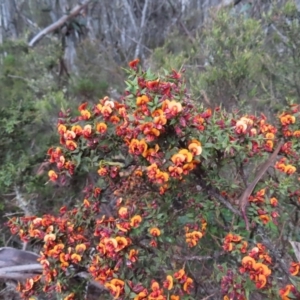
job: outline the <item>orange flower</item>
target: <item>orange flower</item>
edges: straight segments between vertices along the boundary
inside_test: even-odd
[[[267,132],[269,133],[266,134],[266,138],[269,139],[273,140],[275,137],[274,133]]]
[[[101,112],[103,116],[107,118],[108,117],[111,115],[112,111],[112,107],[109,105],[105,105],[101,108]]]
[[[67,255],[63,253],[60,253],[59,258],[60,262],[61,262],[60,266],[63,268],[68,267],[69,265]]]
[[[230,242],[226,243],[225,242],[223,246],[222,246],[225,251],[231,252],[233,249],[234,244]]]
[[[112,115],[114,116],[111,116],[109,120],[112,124],[116,124],[120,122],[120,118],[118,116]]]
[[[129,146],[129,151],[131,154],[138,155],[146,155],[148,146],[144,139],[143,139],[140,141],[136,139],[132,139]]]
[[[254,125],[253,124],[253,120],[248,117],[243,117],[239,120],[250,126]]]
[[[128,213],[128,208],[126,207],[121,207],[118,212],[119,216],[119,217],[124,219],[128,217],[129,211]]]
[[[266,283],[267,283],[267,279],[266,276],[265,276],[261,274],[259,274],[255,281],[256,282],[255,284],[258,289],[263,289],[261,288],[265,287]]]
[[[114,101],[108,100],[109,99],[107,96],[103,99],[104,101],[105,99],[104,106],[108,106],[112,108],[112,110],[115,106],[115,105]]]
[[[229,235],[228,233],[224,240],[227,242],[232,242],[230,241],[235,242],[240,242],[242,238],[241,236],[232,234],[233,233],[229,233]]]
[[[296,276],[298,275],[300,267],[300,263],[298,262],[299,263],[295,262],[292,262],[290,266],[289,272],[290,270],[291,275]]]
[[[188,164],[189,163],[191,162],[193,158],[193,154],[186,149],[183,149],[179,151],[179,154],[183,154],[185,156],[185,160]]]
[[[81,244],[76,245],[75,250],[77,253],[83,253],[86,249],[87,248],[85,244],[81,243]]]
[[[246,133],[246,131],[248,127],[247,123],[243,122],[245,121],[240,120],[236,122],[235,128],[235,132],[239,134],[244,133],[242,134]]]
[[[279,116],[282,125],[285,126],[290,124],[294,124],[296,119],[295,116],[289,115],[291,114],[284,113],[280,115],[280,118]]]
[[[90,138],[90,137],[92,133],[92,126],[88,124],[86,125],[85,125],[82,132],[85,138]]]
[[[293,136],[299,138],[300,136],[300,130],[297,130],[293,132]]]
[[[171,100],[165,100],[162,104],[162,109],[166,114],[170,114],[171,116],[175,116],[182,111],[182,107],[181,103],[174,101],[176,100],[169,101]]]
[[[149,231],[152,236],[157,237],[161,235],[161,231],[156,227],[154,227],[149,230]]]
[[[163,284],[163,287],[169,290],[171,290],[173,287],[173,277],[171,275],[167,275],[166,279]]]
[[[242,260],[242,264],[245,269],[252,270],[254,265],[256,264],[256,262],[253,258],[249,256],[245,256]]]
[[[202,149],[201,144],[200,142],[196,140],[192,140],[189,145],[188,148],[188,149],[194,156],[199,155],[202,153]]]
[[[85,110],[88,104],[88,102],[86,102],[82,103],[80,106],[79,104],[78,111],[82,112],[80,111]]]
[[[163,128],[161,127],[167,123],[167,117],[166,119],[165,115],[161,114],[163,115],[161,115],[154,117],[154,120],[153,120],[156,125],[157,128],[159,129]]]
[[[58,176],[55,171],[51,170],[48,172],[49,179],[52,181],[56,181],[58,178]]]
[[[82,127],[79,125],[76,125],[72,126],[71,130],[78,136],[80,136],[82,133]]]
[[[136,104],[137,106],[141,106],[146,104],[151,100],[147,97],[149,96],[143,95],[138,97],[137,96]]]
[[[171,295],[170,300],[180,300],[180,296],[176,295]]]
[[[191,288],[192,288],[193,283],[193,279],[192,279],[188,277],[183,286],[183,290],[187,292],[188,293],[189,293]]]
[[[155,163],[147,167],[147,172],[148,170],[147,174],[149,178],[150,179],[154,179],[156,174],[160,171],[158,168],[157,164]]]
[[[260,220],[264,223],[262,224],[267,224],[270,220],[270,216],[269,216],[265,214],[261,214],[263,215],[259,215]]]
[[[117,236],[116,239],[118,245],[116,249],[116,252],[118,252],[125,248],[128,244],[128,242],[126,238],[125,237],[121,237]]]
[[[199,231],[195,231],[188,233],[187,231],[186,236],[186,243],[190,246],[188,247],[193,247],[197,245],[198,241],[202,238],[203,234]]]
[[[174,274],[174,278],[177,278],[175,279],[180,280],[185,274],[185,273],[184,269],[180,269],[179,271]]]
[[[136,68],[140,61],[138,58],[137,59],[130,61],[128,65],[129,65],[129,67],[133,69]]]
[[[285,166],[284,172],[288,175],[290,175],[296,172],[296,167],[293,166],[289,164]]]
[[[80,262],[82,258],[79,254],[73,253],[71,256],[71,261],[76,264],[78,264],[78,262]]]
[[[274,145],[273,141],[271,140],[267,140],[265,144],[265,147],[267,151],[271,151],[273,149]]]
[[[63,135],[67,130],[66,126],[62,124],[59,124],[58,127],[58,133],[61,135]]]
[[[158,109],[154,111],[153,111],[151,115],[151,116],[155,118],[156,117],[163,116],[164,114],[163,110],[162,109]]]
[[[77,147],[77,146],[76,142],[75,142],[71,140],[67,140],[66,142],[66,146],[70,151],[74,151]]]
[[[76,133],[70,130],[67,130],[64,134],[64,138],[67,140],[72,140],[76,138]]]
[[[87,110],[82,110],[80,111],[81,115],[81,119],[83,120],[87,120],[90,119],[91,115],[91,113]]]
[[[168,168],[169,174],[170,172],[171,177],[173,177],[181,179],[182,177],[183,169],[180,167],[175,166],[171,166]]]
[[[172,162],[177,166],[181,166],[185,161],[185,159],[186,159],[184,155],[182,154],[176,153],[178,154],[174,154],[171,158]]]
[[[75,300],[75,294],[73,293],[71,293],[62,300]]]
[[[113,238],[105,238],[103,241],[107,251],[111,252],[115,250],[118,246],[117,240]]]
[[[270,204],[274,207],[276,207],[278,204],[278,200],[274,197],[273,196],[270,200]]]
[[[148,294],[147,290],[144,290],[138,294],[134,299],[135,300],[145,300],[147,295],[148,295]]]
[[[279,290],[279,293],[283,300],[289,300],[291,299],[287,296],[296,289],[295,288],[293,285],[289,284],[285,286],[285,288]]]
[[[129,253],[129,255],[128,259],[132,262],[136,262],[137,260],[137,256],[139,251],[134,249],[131,249]]]
[[[243,241],[241,246],[240,251],[242,253],[246,253],[247,251],[248,245],[247,241]]]
[[[257,274],[261,274],[265,276],[269,276],[271,273],[271,271],[268,267],[268,266],[262,263],[255,263],[253,266],[253,268],[256,272]]]
[[[101,168],[97,170],[99,171],[97,171],[100,177],[101,176],[106,176],[108,173],[108,169],[105,167],[101,167]]]
[[[142,220],[142,217],[140,215],[136,215],[132,217],[130,221],[131,228],[132,227],[138,227],[140,224]]]
[[[56,239],[56,235],[52,233],[50,234],[46,234],[44,237],[44,242],[46,243],[50,241],[50,242],[55,240]]]
[[[159,171],[159,172],[156,173],[155,178],[156,183],[161,184],[162,184],[168,181],[169,179],[169,175],[168,173]]]
[[[34,280],[31,278],[29,279],[27,279],[25,285],[24,290],[23,288],[22,292],[26,292],[31,290],[32,289],[34,284]]]
[[[123,291],[124,285],[125,285],[124,281],[117,279],[112,279],[111,281],[104,284],[105,286],[110,292],[114,297],[114,299],[118,299]]]
[[[146,82],[146,87],[151,90],[158,87],[159,85],[160,80],[158,78],[157,80],[149,81]]]

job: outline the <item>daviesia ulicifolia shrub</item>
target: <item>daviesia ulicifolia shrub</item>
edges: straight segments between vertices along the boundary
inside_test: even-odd
[[[186,89],[182,74],[175,71],[160,76],[143,71],[139,66],[139,60],[134,60],[129,65],[127,88],[123,96],[118,101],[105,97],[94,104],[86,102],[81,104],[76,115],[67,110],[60,113],[57,127],[61,145],[49,149],[48,156],[53,168],[49,172],[49,180],[61,186],[67,185],[69,178],[80,172],[86,173],[87,181],[82,203],[73,208],[62,207],[58,216],[50,215],[14,218],[8,222],[11,232],[18,235],[24,243],[33,240],[42,244],[40,262],[43,267],[43,274],[19,284],[18,288],[24,299],[32,299],[41,292],[61,294],[61,299],[83,299],[84,287],[73,283],[75,274],[83,271],[89,274],[89,279],[104,286],[114,299],[155,300],[198,299],[212,293],[215,299],[247,299],[250,294],[259,297],[290,299],[298,296],[300,262],[296,261],[284,237],[294,238],[294,232],[290,232],[293,225],[294,211],[300,206],[299,173],[300,106],[292,104],[278,116],[276,124],[270,124],[264,115],[257,116],[225,111],[219,107],[211,109],[195,103]],[[257,167],[266,161],[279,143],[283,144],[273,165],[259,182],[249,198],[245,216],[240,212],[238,198],[256,174]]]

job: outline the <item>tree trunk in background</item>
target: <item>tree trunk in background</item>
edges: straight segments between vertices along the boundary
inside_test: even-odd
[[[269,8],[274,1],[257,0],[253,1],[245,0],[238,1],[233,0],[115,0],[91,0],[89,4],[81,11],[78,16],[67,22],[68,24],[55,33],[57,38],[61,39],[64,50],[64,58],[70,72],[76,72],[75,60],[77,53],[76,46],[80,41],[88,40],[96,45],[100,51],[107,51],[119,65],[136,57],[146,58],[155,47],[162,45],[169,32],[176,27],[185,34],[189,34],[194,30],[202,26],[209,17],[209,12],[212,7],[218,8],[240,2],[234,9],[235,13],[247,4],[252,3],[251,14],[259,17],[261,13]],[[8,39],[24,38],[30,32],[29,40],[42,30],[70,12],[76,6],[86,1],[70,0],[0,0],[0,43]],[[44,39],[43,43],[50,42],[53,37],[53,33],[49,33]],[[282,4],[286,0],[277,0],[277,3]],[[300,7],[300,0],[296,1]]]

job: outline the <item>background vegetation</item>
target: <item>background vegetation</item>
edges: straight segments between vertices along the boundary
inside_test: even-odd
[[[118,100],[124,88],[125,75],[122,68],[137,55],[142,58],[142,64],[161,74],[166,70],[174,69],[184,71],[193,103],[213,108],[219,106],[238,112],[264,114],[271,119],[288,104],[300,102],[300,26],[298,1],[250,1],[242,1],[235,5],[221,7],[212,1],[189,1],[163,1],[157,7],[150,1],[119,1],[116,6],[109,1],[101,5],[96,1],[91,1],[82,13],[40,41],[36,46],[30,47],[27,42],[40,30],[58,19],[73,7],[73,1],[57,1],[58,5],[54,7],[51,1],[4,1],[1,9],[0,82],[0,199],[1,223],[7,222],[7,216],[38,214],[57,212],[62,205],[73,206],[81,199],[80,192],[87,182],[83,173],[69,180],[68,186],[51,185],[47,183],[49,166],[45,161],[47,149],[57,141],[57,116],[60,110],[75,107],[84,101],[94,102],[106,95]],[[1,226],[1,245],[22,247],[19,241],[11,236],[6,227]],[[297,225],[296,221],[290,224],[292,231]],[[101,20],[96,19],[97,15],[102,16]]]

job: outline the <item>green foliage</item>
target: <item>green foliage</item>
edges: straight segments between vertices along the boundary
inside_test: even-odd
[[[259,21],[248,14],[249,8],[245,9],[245,13],[235,13],[231,10],[221,10],[217,13],[212,15],[212,20],[203,28],[196,31],[192,40],[176,32],[171,34],[164,46],[155,50],[151,58],[157,69],[181,68],[185,70],[189,86],[195,99],[211,106],[220,105],[229,108],[234,107],[248,111],[262,111],[269,116],[283,107],[287,101],[300,96],[299,76],[300,56],[299,52],[300,26],[297,17],[297,11],[294,1],[288,1],[283,7],[270,9]]]

